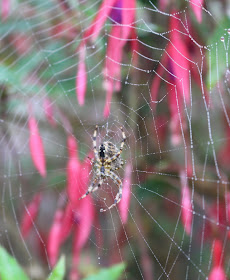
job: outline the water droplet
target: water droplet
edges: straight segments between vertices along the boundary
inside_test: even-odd
[[[100,212],[103,212],[103,209],[101,207]]]

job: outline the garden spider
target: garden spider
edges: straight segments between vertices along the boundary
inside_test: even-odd
[[[98,126],[96,126],[93,136],[94,159],[91,161],[95,168],[94,172],[95,172],[93,180],[87,191],[80,199],[85,198],[88,194],[93,192],[97,190],[102,184],[104,180],[110,177],[117,186],[119,190],[112,205],[106,209],[100,209],[100,213],[110,209],[120,202],[122,195],[122,183],[120,179],[114,172],[116,170],[120,168],[124,163],[120,156],[122,152],[126,138],[125,134],[122,127],[120,128],[122,132],[122,136],[123,138],[120,146],[120,150],[112,143],[108,141],[102,143],[97,151],[96,143],[97,133]],[[96,185],[97,180],[98,184]]]

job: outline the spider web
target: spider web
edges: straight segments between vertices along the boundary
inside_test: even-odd
[[[43,279],[51,269],[47,251],[47,238],[58,201],[62,198],[67,201],[64,191],[66,187],[66,166],[68,159],[66,143],[66,133],[72,133],[78,143],[79,156],[82,161],[92,150],[92,137],[95,125],[99,126],[97,141],[98,146],[102,141],[111,141],[119,148],[122,138],[120,127],[124,128],[127,139],[121,156],[125,161],[125,165],[116,173],[123,181],[126,165],[131,164],[131,196],[127,224],[123,223],[118,206],[102,214],[99,210],[113,204],[117,189],[109,179],[100,189],[92,195],[97,223],[93,224],[89,240],[81,251],[79,270],[84,277],[88,270],[108,266],[120,262],[127,263],[123,279],[208,279],[212,265],[212,256],[215,238],[221,238],[223,245],[221,253],[227,276],[230,268],[229,262],[228,237],[229,226],[227,205],[224,201],[229,189],[227,151],[220,153],[230,139],[226,132],[230,127],[228,103],[229,97],[229,71],[225,71],[229,64],[229,20],[223,22],[217,13],[218,1],[211,1],[202,7],[203,23],[199,26],[188,2],[184,2],[184,8],[174,13],[162,10],[151,1],[137,1],[135,28],[139,49],[124,57],[121,63],[122,78],[117,80],[121,85],[121,90],[113,94],[109,118],[104,118],[103,113],[106,94],[104,79],[105,52],[113,23],[112,18],[105,23],[97,39],[86,47],[87,91],[84,106],[79,106],[76,97],[76,72],[79,65],[79,46],[87,28],[97,14],[100,1],[16,1],[11,8],[9,18],[0,26],[1,44],[1,150],[1,243],[23,266],[32,279]],[[178,21],[181,40],[188,40],[194,56],[185,58],[192,66],[187,72],[189,79],[189,101],[186,100],[185,86],[182,81],[183,95],[182,102],[178,98],[178,91],[173,92],[170,86],[182,77],[172,72],[172,65],[163,63],[163,58],[171,56],[167,47],[172,42],[171,35],[175,30],[168,28],[168,23],[173,16]],[[47,164],[47,177],[43,180],[32,164],[29,149],[29,139],[28,118],[31,114],[30,105],[38,123],[44,147]],[[20,221],[35,193],[43,193],[38,215],[32,226],[32,232],[27,239],[20,232]],[[182,225],[181,183],[183,179],[191,191],[192,219],[190,236]],[[45,115],[44,102],[48,96],[54,109],[53,117],[56,126],[50,126]],[[170,99],[171,95],[176,95],[176,125],[177,131],[173,130],[172,115],[170,111]],[[160,84],[158,93],[153,96],[151,89],[153,80],[157,75]],[[71,237],[60,250],[71,257]],[[181,70],[185,69],[183,63],[171,57]],[[210,39],[206,33],[211,33],[216,25],[217,31]],[[134,63],[134,56],[138,56],[138,64]],[[64,10],[61,5],[66,5]]]

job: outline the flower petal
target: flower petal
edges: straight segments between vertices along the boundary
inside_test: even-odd
[[[62,229],[61,236],[60,238],[62,243],[67,239],[70,234],[71,230],[73,226],[73,209],[71,204],[69,203],[68,203],[65,209],[65,210],[62,222]]]
[[[88,240],[93,222],[94,216],[94,209],[91,196],[87,196],[87,197],[81,200],[80,202],[79,209],[78,213],[77,213],[80,218],[79,224],[78,224],[74,233],[73,249],[72,268],[70,274],[70,280],[74,280],[78,279],[78,273],[77,268],[76,268],[79,262],[81,250]]]
[[[191,231],[192,219],[193,216],[192,211],[192,207],[190,194],[190,190],[188,186],[188,181],[187,183],[186,175],[184,171],[181,171],[180,173],[181,187],[182,188],[181,195],[182,217],[181,215],[181,217],[183,225],[187,234],[190,235]]]
[[[34,165],[39,172],[42,177],[45,177],[46,175],[46,166],[44,150],[42,140],[40,136],[37,123],[34,117],[30,117],[28,123],[30,134],[29,142],[30,150],[31,155]]]
[[[92,41],[96,40],[102,28],[102,27],[107,19],[117,0],[104,0],[102,3],[96,16],[89,28],[86,31],[83,37],[83,38],[87,40],[88,38],[88,37],[92,36]]]
[[[122,41],[121,38],[122,26],[118,25],[113,25],[108,41],[107,53],[106,57],[104,75],[106,90],[107,90],[106,101],[104,111],[104,117],[106,118],[109,116],[110,112],[110,104],[112,99],[112,95],[115,88],[116,87],[119,89],[120,86],[114,82],[120,82],[121,78],[121,72],[120,74],[121,68],[122,51],[125,41]]]
[[[53,267],[56,263],[59,255],[59,251],[61,243],[62,222],[63,218],[63,211],[60,209],[58,209],[55,214],[53,223],[49,232],[47,244],[47,251],[50,263],[51,266]]]
[[[213,256],[213,266],[222,266],[223,262],[222,257],[223,246],[221,240],[217,239],[214,241]]]
[[[202,21],[202,10],[203,0],[193,0],[188,2],[190,2],[190,5],[193,11],[198,22],[201,23]]]
[[[130,35],[132,28],[133,30],[132,24],[133,24],[135,20],[136,2],[135,0],[123,0],[122,3],[122,25],[123,23],[122,30],[122,35],[123,39],[128,39]]]
[[[78,101],[80,106],[84,105],[85,97],[87,86],[87,74],[85,60],[86,50],[85,52],[85,47],[83,44],[80,48],[79,53],[79,62],[77,75],[76,80],[76,92]]]
[[[208,278],[208,280],[225,280],[227,279],[223,268],[221,267],[213,267],[211,270],[210,274]]]
[[[77,152],[77,143],[75,139],[72,135],[69,135],[67,141],[68,151],[69,155],[69,159],[67,165],[67,193],[72,206],[74,209],[78,204],[78,203],[81,193],[80,187],[81,179],[81,168],[80,163],[78,159]]]
[[[121,219],[124,224],[127,222],[128,218],[128,214],[130,202],[131,190],[131,182],[132,168],[131,163],[127,163],[126,167],[125,168],[125,173],[123,183],[122,198],[118,205],[121,217]]]
[[[166,66],[166,65],[168,62],[168,57],[165,52],[162,57],[161,61],[158,66],[156,70],[156,74],[153,79],[151,87],[151,106],[153,110],[155,110],[157,101],[157,96],[159,92],[159,89],[160,83],[162,80],[163,74],[165,70],[163,66],[167,67]]]
[[[20,227],[21,233],[24,238],[26,238],[29,233],[38,214],[39,209],[41,201],[41,193],[39,193],[35,195],[32,200],[25,209],[25,211],[23,215]]]
[[[180,32],[180,19],[175,17],[174,14],[171,18],[169,26],[170,30],[172,30],[170,34],[170,42],[168,46],[168,52],[170,60],[170,64],[172,68],[172,74],[176,76],[175,83],[177,87],[178,95],[180,95],[188,104],[190,101],[190,89],[189,72],[190,68],[189,55],[187,47],[185,44],[185,40],[182,39],[182,36]],[[174,76],[172,76],[172,79],[174,79]]]

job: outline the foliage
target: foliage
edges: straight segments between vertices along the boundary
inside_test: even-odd
[[[114,265],[108,268],[104,268],[99,270],[96,274],[93,274],[83,279],[84,280],[108,280],[106,279],[116,280],[120,279],[121,276],[125,268],[125,266],[122,262],[121,264]]]

